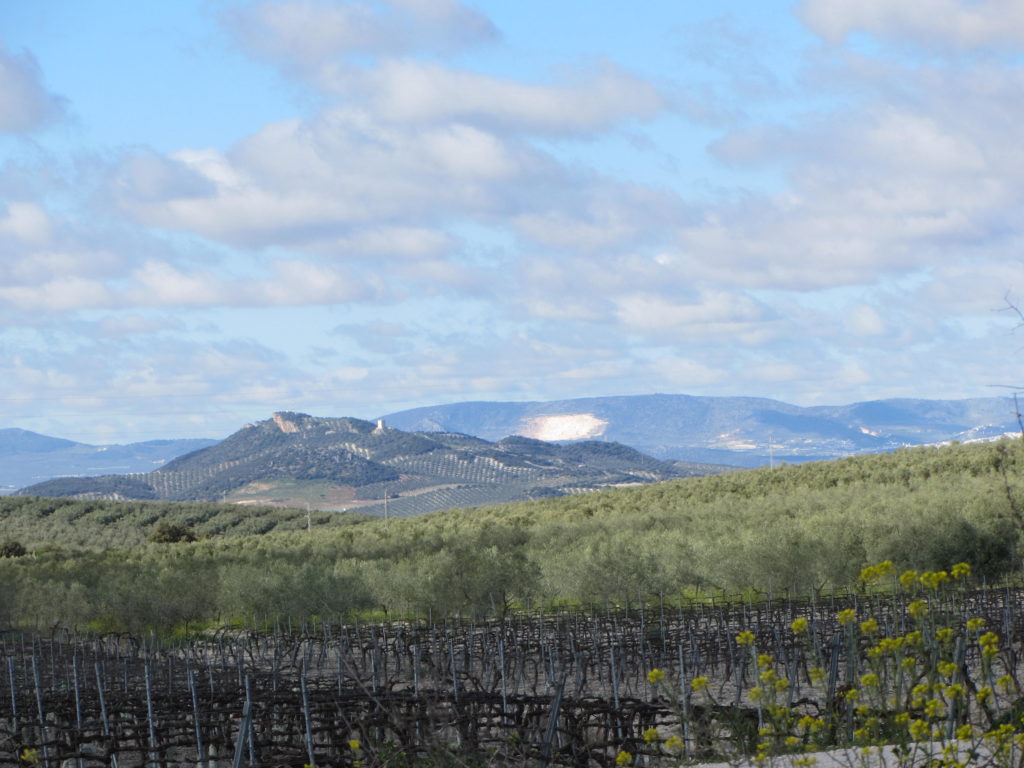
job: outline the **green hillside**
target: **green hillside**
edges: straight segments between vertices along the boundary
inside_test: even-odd
[[[996,579],[1018,571],[1024,490],[1024,446],[1016,439],[995,443],[924,448],[770,470],[764,469],[494,507],[458,510],[399,520],[324,519],[311,531],[280,528],[304,528],[305,512],[261,510],[264,527],[278,515],[290,520],[261,534],[228,536],[245,527],[246,509],[232,508],[238,524],[204,529],[213,536],[190,544],[141,544],[162,514],[185,520],[173,505],[134,504],[131,513],[118,516],[119,504],[92,502],[95,508],[75,519],[119,526],[119,548],[60,549],[100,540],[70,533],[76,526],[47,522],[61,510],[41,515],[31,499],[0,499],[3,527],[37,548],[36,554],[0,560],[0,621],[95,623],[116,627],[177,626],[184,622],[213,622],[250,617],[261,621],[281,616],[334,615],[363,611],[493,614],[514,607],[565,601],[605,604],[750,590],[778,593],[849,586],[864,565],[891,558],[898,568],[938,569],[966,560],[981,578]],[[194,525],[199,530],[226,510]]]
[[[229,538],[311,528],[321,529],[342,527],[367,519],[363,516],[263,506],[152,501],[124,501],[120,502],[20,496],[0,497],[0,540],[15,540],[30,549],[122,549],[143,546],[162,522],[187,527],[199,538]]]

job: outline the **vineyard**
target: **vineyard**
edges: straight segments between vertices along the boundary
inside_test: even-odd
[[[782,752],[929,738],[970,740],[973,734],[1019,726],[1021,654],[1024,649],[1023,589],[966,587],[955,570],[892,578],[892,588],[807,600],[707,603],[676,607],[521,614],[500,622],[414,621],[365,624],[328,622],[228,629],[181,642],[125,635],[88,635],[59,630],[47,636],[3,633],[0,693],[0,765],[88,766],[199,765],[368,765],[453,764],[604,766],[723,759],[775,749]]]

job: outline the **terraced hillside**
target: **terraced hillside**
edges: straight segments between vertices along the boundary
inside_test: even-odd
[[[298,413],[277,413],[270,419],[248,425],[221,442],[180,457],[151,473],[90,478],[61,478],[22,489],[21,494],[103,499],[157,499],[187,501],[231,501],[248,504],[308,505],[319,509],[353,509],[380,514],[413,515],[438,509],[540,498],[584,492],[619,485],[644,483],[702,474],[720,469],[712,466],[663,462],[614,442],[586,442],[563,446],[516,436],[495,443],[461,434],[404,432],[354,418],[321,418]]]

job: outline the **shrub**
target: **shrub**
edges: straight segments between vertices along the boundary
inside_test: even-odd
[[[0,557],[7,558],[11,558],[20,557],[26,555],[27,551],[23,544],[14,540],[8,540],[0,544]]]
[[[161,521],[154,532],[148,537],[147,541],[151,543],[173,543],[192,542],[196,541],[196,537],[193,531],[183,525]]]

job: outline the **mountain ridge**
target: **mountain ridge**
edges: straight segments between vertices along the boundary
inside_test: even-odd
[[[460,431],[487,439],[509,434],[532,435],[554,422],[564,426],[576,423],[588,431],[588,439],[605,439],[623,443],[659,459],[699,461],[753,467],[781,460],[794,463],[957,440],[982,439],[1020,431],[1013,398],[1004,397],[939,400],[896,398],[839,405],[799,406],[768,398],[654,394],[580,398],[554,401],[508,402],[470,401],[398,411],[384,416],[388,423],[404,429]]]
[[[387,424],[408,432],[455,432],[494,442],[514,434],[564,443],[580,440],[615,441],[662,460],[751,467],[778,462],[798,463],[956,440],[990,439],[1006,433],[1020,434],[1014,401],[1008,397],[935,400],[900,398],[865,401],[843,405],[799,406],[768,398],[653,394],[522,402],[471,401],[422,407],[384,415]],[[116,472],[143,473],[168,464],[184,454],[215,444],[215,440],[156,440],[119,446],[94,446],[17,429],[0,429],[0,494],[58,476],[96,476]],[[364,430],[372,430],[375,423],[356,419]]]
[[[301,413],[279,411],[269,419],[245,425],[223,441],[178,457],[153,472],[83,478],[58,478],[21,489],[18,494],[82,498],[193,501],[226,501],[248,504],[275,504],[405,515],[461,506],[473,506],[590,491],[625,484],[638,484],[704,474],[722,468],[660,461],[618,443],[582,441],[565,446],[514,435],[494,443],[464,434],[408,432],[349,417],[316,417]]]
[[[135,443],[95,445],[50,436],[18,428],[2,428],[0,432],[0,493],[9,493],[20,487],[58,476],[96,476],[116,471],[139,472],[150,471],[184,453],[215,443],[212,439],[195,438],[150,440]]]

